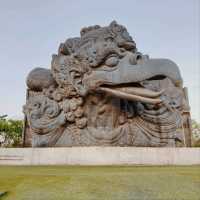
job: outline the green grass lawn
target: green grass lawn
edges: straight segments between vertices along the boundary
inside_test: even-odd
[[[69,166],[17,167],[0,166],[0,192],[8,191],[7,195],[0,197],[1,200],[81,200],[133,200],[200,200],[200,166],[172,167],[158,167],[136,166],[89,167]]]

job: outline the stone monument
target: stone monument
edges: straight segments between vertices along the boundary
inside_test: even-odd
[[[52,56],[51,69],[40,68],[36,68],[31,71],[27,78],[27,99],[24,108],[25,117],[24,140],[24,146],[43,147],[99,146],[130,146],[153,147],[166,147],[187,146],[191,146],[191,134],[189,106],[187,96],[186,88],[183,88],[183,83],[178,66],[169,59],[155,59],[141,53],[137,50],[136,45],[124,26],[118,24],[114,20],[109,26],[101,27],[97,25],[84,28],[81,31],[81,37],[69,38],[59,46],[58,53]]]

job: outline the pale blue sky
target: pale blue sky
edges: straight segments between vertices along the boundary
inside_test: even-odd
[[[19,0],[15,1],[11,0],[0,0],[0,103],[0,114],[7,114],[11,117],[23,117],[22,106],[25,102],[25,93],[26,89],[25,80],[29,71],[35,67],[50,67],[51,55],[56,52],[60,42],[64,41],[69,37],[79,36],[80,27],[98,24],[103,26],[109,24],[113,19],[126,26],[129,32],[137,44],[139,51],[150,55],[150,57],[164,58],[169,58],[176,62],[179,66],[184,80],[184,85],[189,88],[190,103],[192,110],[192,117],[200,122],[200,20],[200,0],[194,0],[125,0],[121,1],[113,0],[55,0]]]

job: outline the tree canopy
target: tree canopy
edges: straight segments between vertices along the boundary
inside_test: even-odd
[[[21,120],[6,119],[7,115],[2,115],[4,116],[0,116],[0,146],[4,146],[8,147],[13,146],[20,146],[22,143],[22,139],[23,125],[23,121]]]

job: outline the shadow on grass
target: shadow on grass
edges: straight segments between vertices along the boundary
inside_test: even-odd
[[[6,197],[8,195],[8,191],[1,192],[0,190],[0,200],[3,200],[5,196]]]

